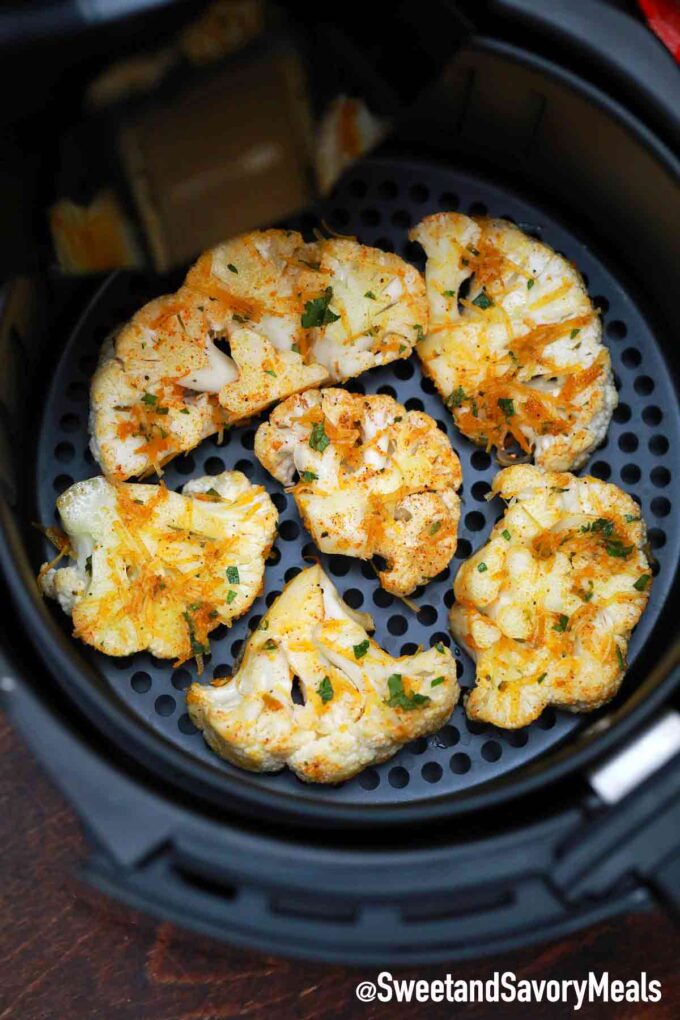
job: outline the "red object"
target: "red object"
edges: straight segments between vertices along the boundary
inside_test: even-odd
[[[680,0],[638,0],[639,5],[643,12],[651,29],[663,43],[679,63],[680,61]]]

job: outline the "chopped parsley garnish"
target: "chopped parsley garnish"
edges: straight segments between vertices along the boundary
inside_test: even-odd
[[[445,654],[445,647],[443,643],[441,642],[437,642],[434,647],[441,654]]]
[[[537,683],[540,684],[544,681],[547,675],[547,672],[543,672],[537,679]]]
[[[86,564],[85,562],[86,570],[89,574],[92,574],[92,555],[89,555],[86,559]]]
[[[266,651],[274,650],[278,647],[276,641],[270,638],[265,641],[263,646]]]
[[[226,601],[229,606],[237,597],[237,592],[231,588],[227,593]]]
[[[309,441],[310,447],[318,452],[323,453],[329,444],[331,442],[325,432],[325,423],[322,421],[314,424],[311,431]]]
[[[483,310],[485,310],[494,305],[493,299],[489,297],[484,288],[472,302],[472,304]]]
[[[267,374],[275,378],[277,377],[277,376],[276,372],[270,369],[265,369],[265,374]]]
[[[210,648],[208,642],[204,645],[197,639],[195,631],[195,625],[190,613],[196,612],[200,607],[200,603],[187,606],[188,611],[182,614],[188,628],[190,645],[191,652],[193,656],[197,656],[210,653]]]
[[[311,471],[306,470],[301,472],[301,477],[302,481],[306,482],[310,482],[318,480],[318,475]]]
[[[452,298],[456,296],[456,291],[452,290],[444,290],[442,295],[448,297]]]
[[[375,294],[370,290],[364,294],[365,299],[366,298],[372,300],[377,300]]]
[[[182,408],[179,413],[185,414],[186,415],[190,414],[190,410],[189,409],[185,407],[186,408]]]
[[[512,418],[515,414],[514,402],[512,398],[498,398],[497,403],[506,418]]]
[[[291,350],[296,353],[298,354],[300,353],[300,349],[298,344],[295,343],[291,345]]]
[[[616,558],[626,559],[633,550],[634,546],[633,545],[625,546],[623,544],[619,539],[610,539],[605,544],[605,550],[609,556]]]
[[[484,562],[482,562],[478,564],[477,568],[478,572],[483,573],[487,571],[488,569],[488,565]]]
[[[442,523],[441,521],[435,521],[430,528],[429,531],[430,536],[433,536],[440,530]]]
[[[570,332],[570,338],[572,339],[576,337],[580,332],[580,328],[573,328]]]
[[[511,541],[511,533],[506,529],[501,532],[503,538],[507,541]]]
[[[431,687],[435,687],[440,685],[444,683],[445,681],[445,677],[441,676],[434,678],[431,683]]]
[[[234,264],[230,263],[227,266],[228,270],[234,274],[238,274],[238,270],[236,266]]]
[[[369,640],[367,639],[360,643],[353,646],[354,658],[358,660],[365,656],[369,648]]]
[[[445,405],[451,409],[460,407],[466,398],[465,392],[461,386],[459,386],[446,398]]]
[[[408,711],[421,708],[432,700],[428,697],[416,693],[408,695],[404,690],[402,676],[399,674],[393,674],[388,679],[389,698],[385,702],[390,708],[398,708]]]
[[[240,584],[240,578],[239,571],[237,566],[229,566],[226,570],[227,581],[228,580],[230,584]]]
[[[333,699],[334,693],[331,681],[327,675],[321,681],[317,687],[317,691],[322,702],[325,703]]]
[[[651,575],[647,574],[643,574],[636,580],[633,586],[636,590],[641,592],[645,591],[648,586],[651,579]]]
[[[617,643],[616,648],[616,652],[619,665],[621,670],[625,670],[625,661],[622,653],[620,648]]]
[[[421,324],[414,324],[413,328],[416,333],[416,343],[422,342],[425,338],[425,334],[423,328]]]
[[[249,321],[247,317],[237,313],[232,313],[232,319],[238,323],[241,324],[245,323]]]
[[[553,630],[560,632],[564,632],[567,630],[569,623],[569,617],[564,614],[559,614],[558,620],[553,626]]]
[[[604,518],[599,518],[594,521],[582,526],[580,530],[584,533],[590,532],[603,534],[606,538],[612,534],[614,525],[612,521]]]
[[[534,279],[530,279],[527,283],[527,290],[528,290],[532,289],[535,284],[535,280]]]
[[[636,516],[629,514],[624,515],[624,520],[628,523],[637,522],[641,520],[640,516]]]
[[[320,296],[307,302],[301,317],[301,325],[305,328],[311,328],[320,327],[338,320],[340,316],[334,313],[329,306],[333,296],[333,289],[329,285]]]
[[[213,487],[211,487],[206,491],[206,495],[207,495],[221,499],[221,497],[218,491]]]
[[[269,622],[265,617],[260,623],[257,629],[259,630],[266,631],[269,629]]]
[[[148,406],[156,406],[158,399],[156,395],[146,392],[142,395],[141,401]]]

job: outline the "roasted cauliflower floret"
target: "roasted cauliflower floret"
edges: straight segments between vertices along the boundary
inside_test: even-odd
[[[163,464],[177,454],[194,448],[204,437],[247,419],[292,394],[406,356],[427,323],[427,306],[422,277],[399,258],[348,240],[329,240],[306,245],[295,231],[271,230],[253,232],[224,243],[200,257],[177,292],[148,303],[106,344],[91,386],[91,449],[107,476],[120,480],[161,470]]]
[[[109,477],[123,479],[156,471],[176,454],[192,449],[205,437],[253,415],[296,391],[328,381],[327,371],[319,365],[305,363],[299,351],[302,335],[300,299],[295,290],[299,266],[294,252],[303,244],[301,235],[291,231],[274,230],[250,233],[221,245],[202,256],[188,274],[185,284],[174,294],[161,297],[144,306],[104,348],[91,388],[91,451]]]
[[[409,235],[423,246],[427,255],[426,280],[430,314],[429,334],[417,349],[427,375],[432,378],[461,431],[472,440],[507,455],[507,445],[518,447],[539,465],[553,471],[579,468],[605,436],[617,399],[608,350],[603,346],[600,320],[578,271],[563,257],[506,221],[443,213],[427,217]]]
[[[491,488],[509,504],[504,516],[495,526],[487,543],[462,565],[455,580],[450,622],[453,634],[476,661],[477,685],[465,702],[468,717],[513,729],[534,721],[549,703],[578,713],[598,708],[616,695],[625,673],[627,648],[631,634],[647,604],[652,578],[646,551],[646,528],[637,503],[619,488],[592,477],[577,478],[568,473],[546,472],[531,466],[515,466],[498,473]]]
[[[321,551],[366,559],[379,554],[389,566],[378,574],[382,585],[389,591],[404,596],[446,568],[456,549],[460,502],[456,492],[461,483],[461,466],[447,439],[428,415],[407,410],[388,395],[359,396],[340,389],[311,390],[290,398],[273,411],[269,421],[258,428],[255,441],[255,455],[277,480],[288,487],[297,479],[293,491],[301,517]]]
[[[309,328],[308,358],[324,366],[333,381],[344,381],[367,370],[408,356],[427,328],[428,313],[424,282],[419,272],[396,255],[362,245],[351,239],[330,239],[307,245],[304,259],[308,269],[303,282],[305,302],[301,323]]]
[[[73,616],[74,635],[107,655],[124,656],[147,649],[156,657],[183,660],[209,653],[209,633],[220,624],[227,624],[247,611],[261,590],[265,561],[275,537],[277,513],[263,487],[253,485],[238,471],[188,481],[180,495],[160,485],[112,483],[101,476],[74,484],[56,501],[66,534],[48,533],[63,554],[74,562],[67,567],[44,564],[38,579],[44,594],[58,600],[65,612]]]
[[[406,742],[436,730],[447,720],[459,697],[455,660],[443,644],[424,652],[395,659],[382,650],[365,632],[374,628],[370,616],[351,611],[318,565],[301,572],[289,583],[247,642],[242,662],[233,676],[215,680],[212,685],[192,684],[187,695],[188,712],[210,747],[220,756],[250,771],[275,772],[287,765],[304,781],[330,783],[345,780],[369,765],[388,759]]]

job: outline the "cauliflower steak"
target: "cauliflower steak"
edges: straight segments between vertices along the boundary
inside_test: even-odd
[[[364,559],[379,555],[387,561],[387,567],[378,573],[382,586],[396,595],[406,595],[445,569],[455,552],[460,505],[457,491],[461,483],[461,466],[445,435],[427,414],[407,410],[388,395],[362,396],[332,388],[319,391],[314,389],[292,397],[278,406],[256,433],[255,454],[264,466],[281,484],[292,486],[298,509],[315,542],[323,552],[343,554]]]
[[[104,345],[91,388],[91,450],[107,476],[120,480],[161,470],[163,464],[177,454],[191,449],[207,436],[244,421],[294,393],[338,379],[346,379],[376,365],[407,356],[427,323],[427,303],[421,274],[397,257],[343,238],[305,244],[301,235],[284,229],[251,232],[224,243],[200,257],[177,292],[149,302]]]
[[[75,636],[103,653],[121,657],[146,649],[159,658],[198,659],[209,651],[209,633],[220,624],[227,624],[247,611],[261,590],[265,561],[276,535],[277,510],[262,487],[253,485],[239,472],[224,472],[218,475],[194,479],[186,484],[180,494],[168,490],[166,486],[110,482],[101,476],[73,484],[56,501],[66,534],[47,531],[52,540],[73,563],[62,568],[45,563],[38,580],[44,594],[58,600],[63,610],[73,618]]]
[[[582,277],[568,260],[506,221],[443,213],[429,216],[409,233],[427,252],[426,282],[430,314],[429,335],[417,348],[425,373],[431,377],[461,430],[469,439],[507,455],[507,445],[514,445],[545,469],[568,470],[580,467],[604,437],[618,400],[607,349],[603,345],[600,319],[589,298]]]
[[[616,695],[625,674],[628,641],[647,604],[652,578],[646,551],[646,529],[637,503],[618,487],[591,477],[578,478],[568,473],[544,472],[533,466],[514,466],[498,473],[491,488],[509,504],[503,517],[495,526],[487,543],[462,565],[454,582],[455,602],[449,615],[453,635],[475,660],[477,684],[465,702],[468,717],[515,729],[534,721],[548,704],[580,713],[598,708]]]
[[[249,771],[270,772],[289,766],[303,781],[332,783],[346,780],[364,768],[390,758],[406,742],[436,730],[447,720],[459,697],[455,660],[444,645],[394,660],[365,633],[374,628],[370,616],[352,611],[318,565],[302,571],[288,584],[249,639],[241,663],[233,676],[216,680],[210,685],[192,684],[187,694],[188,712],[210,747],[220,756]]]

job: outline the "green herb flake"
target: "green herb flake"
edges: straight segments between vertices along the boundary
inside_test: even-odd
[[[313,328],[320,327],[338,320],[340,316],[333,312],[329,306],[333,296],[333,291],[332,287],[328,286],[321,295],[307,302],[301,317],[301,325],[305,328]]]
[[[592,522],[591,522],[581,527],[581,532],[587,533],[585,532],[599,533],[607,537],[611,536],[614,526],[612,521],[604,518],[599,518]]]
[[[265,369],[265,374],[267,374],[275,378],[277,377],[277,376],[276,372],[270,369]]]
[[[435,521],[430,528],[429,531],[430,536],[434,536],[440,529],[442,525],[442,521]]]
[[[269,622],[265,617],[260,623],[257,630],[266,631],[269,629]]]
[[[617,643],[616,648],[617,659],[619,666],[622,671],[625,670],[626,666],[624,658],[620,648]]]
[[[240,584],[240,579],[239,570],[237,566],[229,566],[226,570],[227,581],[228,580],[230,584]]]
[[[543,683],[547,675],[547,672],[544,672],[538,677],[537,682],[539,684]]]
[[[276,650],[277,646],[276,641],[270,638],[265,641],[263,645],[264,649],[269,651]]]
[[[414,324],[413,328],[416,333],[416,343],[422,342],[425,338],[425,334],[423,328],[421,324]]]
[[[624,520],[628,523],[638,522],[641,520],[640,516],[631,515],[631,514],[624,515]]]
[[[568,627],[569,623],[569,617],[564,614],[559,614],[558,621],[554,624],[552,629],[562,633],[566,631]]]
[[[445,654],[446,648],[445,650],[445,645],[441,642],[437,642],[434,647],[441,654]]]
[[[355,645],[354,644],[353,649],[355,659],[359,660],[366,655],[368,651],[370,643],[368,639],[367,639]]]
[[[478,572],[483,573],[487,571],[488,569],[488,565],[484,562],[482,562],[478,564],[477,568]]]
[[[325,423],[322,421],[314,424],[310,434],[309,443],[310,447],[320,453],[323,453],[330,443],[329,439],[325,432]]]
[[[484,288],[473,300],[472,304],[483,310],[485,310],[495,305],[493,299],[489,297]]]
[[[509,542],[511,539],[511,533],[506,529],[501,532],[502,536],[505,540]]]
[[[644,592],[647,588],[651,579],[651,575],[647,574],[643,574],[634,582],[633,586],[637,591]]]
[[[146,392],[142,395],[141,401],[148,406],[156,406],[158,399],[156,395]]]
[[[497,403],[506,418],[512,418],[515,414],[514,402],[512,398],[498,398]]]
[[[294,343],[293,345],[292,343],[291,350],[296,353],[300,355],[300,349],[298,344]]]
[[[394,674],[387,678],[389,697],[384,701],[390,708],[399,708],[406,711],[422,708],[432,700],[428,697],[415,693],[410,695],[405,692],[403,686],[403,682],[401,674]]]
[[[535,284],[536,281],[534,279],[530,279],[527,283],[527,290],[531,290]]]
[[[365,291],[364,297],[371,300],[377,300],[375,294],[370,290],[366,292]]]
[[[443,292],[443,296],[451,298],[456,297],[456,291],[452,290],[444,290]]]
[[[325,676],[321,681],[317,687],[317,692],[322,702],[326,703],[333,699],[334,693],[333,687],[329,677]]]
[[[461,406],[466,397],[465,391],[463,390],[462,386],[459,386],[446,398],[445,403],[449,409],[457,408]]]
[[[85,562],[86,570],[91,576],[92,572],[92,555],[89,555],[86,559],[86,564]]]
[[[227,266],[228,270],[234,274],[238,274],[238,270],[236,266],[234,264],[230,263]]]
[[[431,687],[435,687],[440,685],[444,683],[445,681],[445,677],[441,676],[434,678],[431,683]]]
[[[237,592],[231,588],[227,593],[226,601],[229,606],[237,597]]]
[[[180,413],[187,415],[191,414],[189,409],[185,407],[186,408],[182,408],[179,412]]]
[[[573,339],[580,333],[580,328],[573,328],[570,332],[570,338]]]
[[[626,559],[633,550],[634,546],[632,545],[626,546],[618,539],[607,540],[605,544],[605,550],[609,556],[616,558]]]
[[[301,480],[305,482],[312,482],[318,479],[318,475],[311,471],[306,470],[301,473]]]

